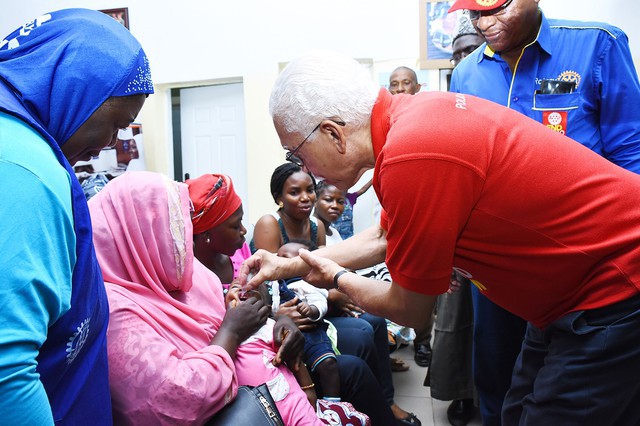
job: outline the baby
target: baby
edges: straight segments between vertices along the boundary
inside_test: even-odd
[[[295,308],[301,317],[309,319],[305,325],[300,327],[305,337],[304,360],[311,371],[317,375],[325,400],[335,402],[340,401],[340,378],[334,349],[332,343],[327,334],[328,323],[322,320],[328,309],[327,300],[328,293],[326,290],[317,288],[303,281],[299,277],[287,280],[280,280],[279,285],[279,292],[281,303],[280,307],[289,308]],[[299,249],[303,248],[311,250],[315,249],[309,241],[298,240],[282,245],[277,253],[278,256],[290,258],[298,255]]]

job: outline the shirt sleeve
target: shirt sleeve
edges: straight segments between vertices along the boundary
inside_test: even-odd
[[[47,329],[70,308],[71,278],[75,257],[75,240],[70,209],[70,197],[67,204],[57,196],[53,190],[25,168],[0,159],[0,192],[4,200],[0,204],[0,217],[2,221],[4,236],[0,241],[0,270],[2,274],[2,285],[0,289],[0,320],[3,330],[0,334],[0,403],[0,419],[8,424],[53,424],[53,418],[47,396],[36,369],[40,349],[47,337]]]
[[[238,384],[233,360],[223,348],[215,345],[208,345],[199,350],[181,351],[171,340],[172,336],[154,327],[155,323],[144,321],[140,316],[138,306],[107,287],[111,309],[108,337],[109,374],[114,410],[119,415],[126,417],[131,424],[147,424],[153,419],[162,424],[191,425],[196,420],[205,420],[211,417],[236,395]]]
[[[317,288],[301,280],[294,283],[289,284],[289,288],[297,294],[302,294],[309,305],[316,306],[319,311],[319,316],[313,321],[319,321],[326,315],[328,308],[328,304],[327,300],[328,294],[326,290]]]
[[[457,241],[482,190],[484,179],[472,166],[459,162],[434,159],[417,159],[410,161],[404,161],[385,166],[380,172],[381,188],[390,188],[382,191],[383,200],[388,219],[387,232],[387,248],[386,263],[393,281],[410,290],[420,293],[434,295],[444,293],[448,287]]]
[[[600,72],[595,71],[595,90],[600,90],[600,130],[603,143],[604,156],[619,166],[636,173],[640,173],[640,110],[640,85],[629,48],[628,39],[624,33],[619,33],[616,38],[610,37],[611,43],[609,48],[605,50],[600,62]]]

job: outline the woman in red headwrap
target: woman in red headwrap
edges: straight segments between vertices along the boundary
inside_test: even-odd
[[[224,286],[229,286],[238,274],[242,262],[252,255],[245,240],[246,230],[242,224],[243,211],[241,200],[233,189],[233,183],[228,176],[217,174],[208,174],[185,182],[188,186],[189,194],[193,204],[194,213],[192,218],[194,238],[194,254],[197,259],[219,277]],[[337,359],[340,379],[341,400],[350,402],[359,411],[368,415],[373,424],[393,424],[394,420],[390,410],[386,406],[384,396],[373,373],[364,361],[356,356],[346,355],[338,355]],[[298,381],[302,386],[307,387],[309,382],[299,374]]]
[[[242,223],[243,214],[242,201],[234,190],[232,181],[228,176],[219,174],[208,174],[186,181],[194,208],[192,220],[194,237],[194,253],[196,258],[209,269],[215,273],[226,287],[232,282],[239,270],[242,261],[250,256],[249,248],[245,241],[246,230]]]

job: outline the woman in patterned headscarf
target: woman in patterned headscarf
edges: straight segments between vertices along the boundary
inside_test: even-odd
[[[70,166],[77,161],[88,159],[113,142],[119,128],[125,128],[135,119],[146,98],[153,90],[147,58],[140,45],[127,29],[103,13],[82,9],[69,9],[46,14],[24,25],[0,41],[0,189],[3,199],[0,209],[0,219],[5,237],[0,241],[2,284],[0,308],[0,395],[0,417],[6,424],[82,424],[89,421],[111,425],[111,413],[105,340],[108,316],[107,299],[92,243],[90,220],[85,198]]]

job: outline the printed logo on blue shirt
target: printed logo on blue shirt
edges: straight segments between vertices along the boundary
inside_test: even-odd
[[[71,364],[75,359],[80,352],[89,334],[90,326],[90,318],[87,318],[78,326],[76,331],[69,339],[66,350],[67,354],[67,364]]]

